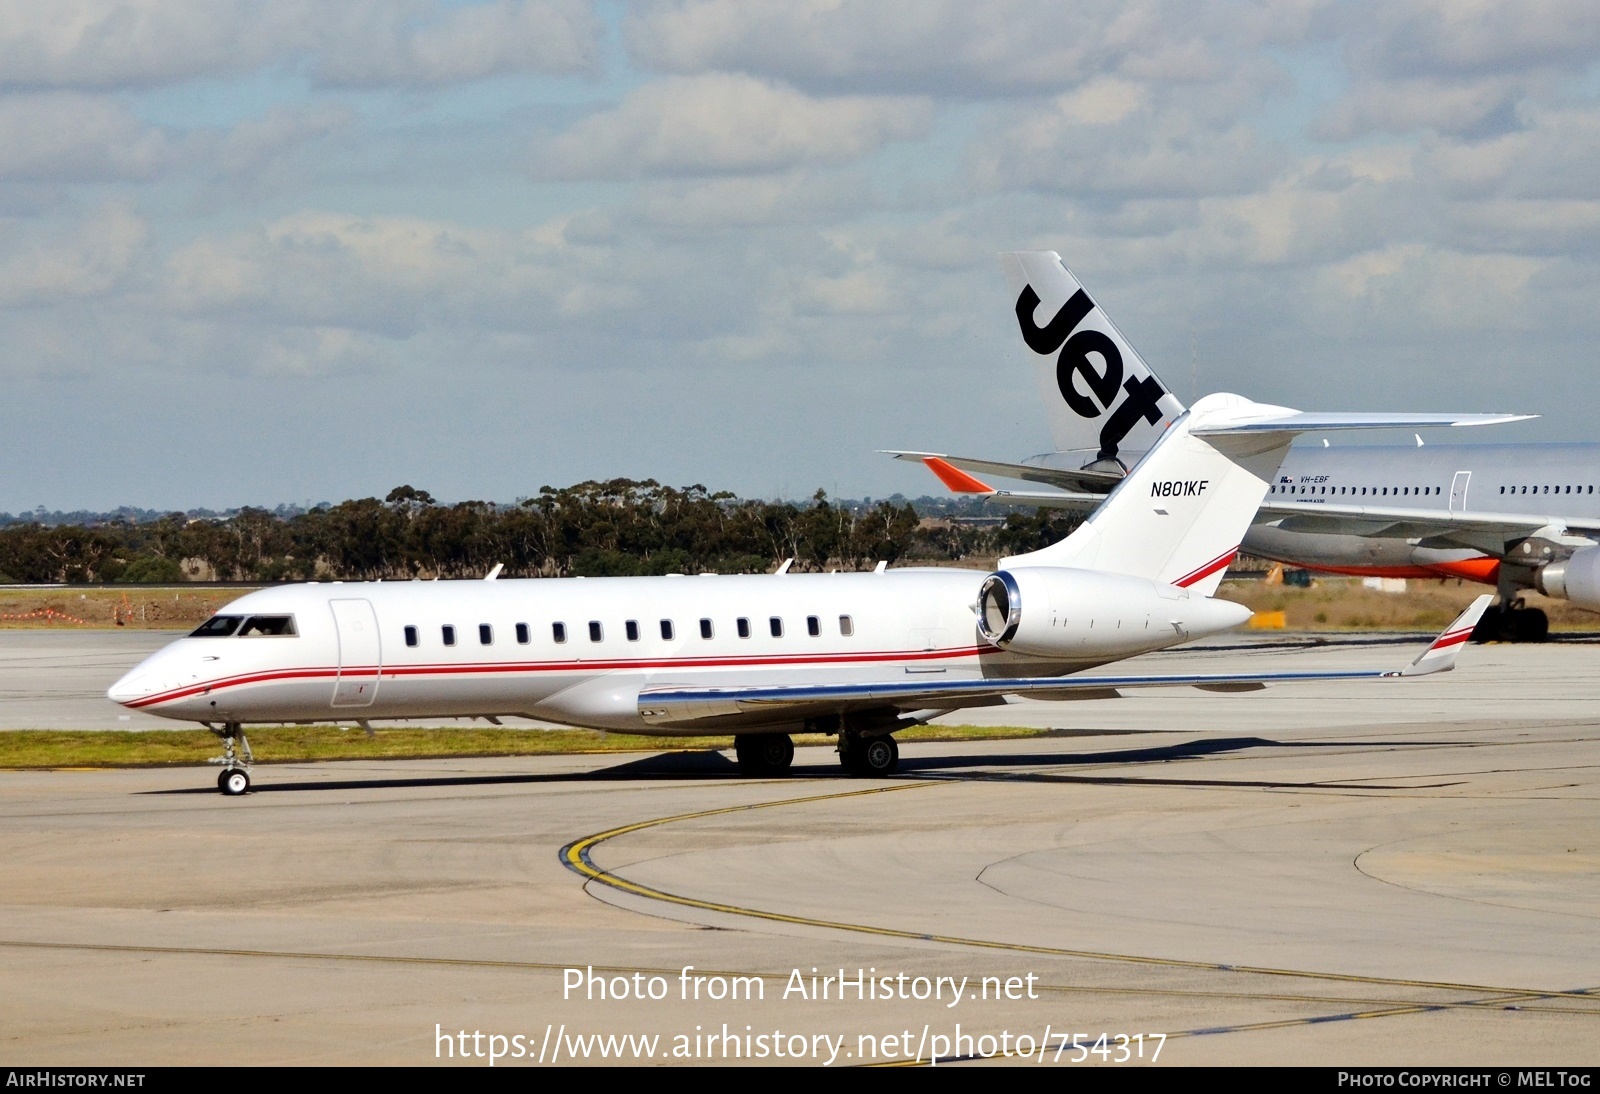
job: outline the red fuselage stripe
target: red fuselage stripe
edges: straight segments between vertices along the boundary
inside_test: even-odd
[[[328,667],[306,667],[258,672],[203,682],[123,703],[130,708],[141,708],[232,687],[283,680],[353,678],[376,676],[466,676],[496,673],[544,673],[570,671],[652,670],[729,667],[772,667],[826,664],[873,664],[888,661],[920,661],[962,658],[998,652],[992,647],[973,647],[942,650],[893,651],[853,654],[789,656],[612,660],[577,660],[554,662],[475,663],[460,665],[411,665]]]

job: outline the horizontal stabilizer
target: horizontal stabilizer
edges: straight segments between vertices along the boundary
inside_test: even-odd
[[[886,452],[897,459],[919,461],[932,468],[930,458],[973,475],[995,476],[1048,485],[1071,491],[1107,494],[1124,476],[1122,472],[1085,468],[1077,469],[1030,463],[1013,463],[928,452],[891,450]]]
[[[1193,428],[1191,432],[1197,436],[1232,436],[1265,433],[1287,433],[1324,432],[1360,429],[1482,426],[1528,420],[1538,416],[1521,414],[1377,413],[1342,412],[1308,412],[1290,411],[1285,408],[1262,406],[1262,410],[1276,410],[1278,414],[1251,419],[1238,420]]]

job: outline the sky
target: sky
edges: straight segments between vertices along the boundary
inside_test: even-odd
[[[1600,440],[1595,335],[1600,323],[1600,23],[1588,2],[1468,0],[1075,3],[1061,0],[0,0],[0,510],[270,506],[378,495],[406,482],[445,500],[513,501],[549,486],[622,476],[783,498],[934,493],[926,471],[877,453],[899,447],[1013,460],[1049,448],[1049,436],[996,258],[1002,250],[1055,250],[1180,398],[1222,389],[1309,410],[1519,411],[1543,416],[1478,440]]]

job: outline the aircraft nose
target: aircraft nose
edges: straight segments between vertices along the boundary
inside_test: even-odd
[[[158,690],[158,681],[141,666],[126,674],[107,690],[107,696],[111,701],[127,706]]]

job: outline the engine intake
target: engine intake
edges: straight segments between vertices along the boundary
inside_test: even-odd
[[[1008,652],[1062,660],[1089,660],[1163,648],[1183,640],[1224,631],[1249,619],[1249,610],[1229,602],[1191,595],[1188,590],[1136,577],[1060,567],[1022,567],[994,572],[981,584],[975,607],[979,634],[992,645]]]
[[[1600,610],[1600,547],[1585,547],[1575,551],[1569,558],[1544,565],[1535,575],[1535,584],[1539,591],[1550,597],[1567,600],[1583,608]]]

